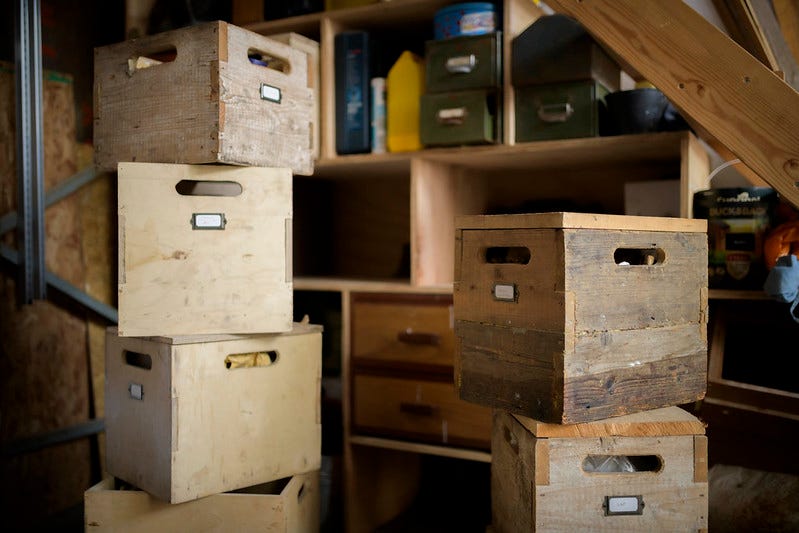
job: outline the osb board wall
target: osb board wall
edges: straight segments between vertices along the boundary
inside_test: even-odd
[[[92,297],[115,308],[117,307],[116,276],[117,238],[116,173],[102,173],[91,182],[83,186],[79,192],[82,239],[82,249],[85,265],[85,292]],[[88,339],[90,363],[92,398],[95,418],[104,418],[105,350],[105,331],[110,324],[100,317],[90,316],[88,324]],[[93,165],[93,147],[87,143],[78,145],[78,160],[80,170]],[[101,471],[105,473],[105,434],[100,432],[98,439],[99,466]]]
[[[32,305],[17,306],[14,268],[3,268],[0,272],[0,439],[4,446],[23,438],[36,436],[84,422],[89,418],[86,320],[80,313],[57,306],[48,300],[35,301]],[[0,463],[0,508],[5,519],[13,523],[20,517],[29,525],[46,516],[80,503],[84,490],[90,486],[90,447],[88,438],[31,452],[2,457]],[[68,76],[46,72],[43,90],[44,122],[44,169],[46,189],[76,173],[75,114],[72,79]],[[78,287],[83,287],[85,274],[81,242],[79,197],[72,195],[47,209],[45,220],[45,262],[47,269]],[[13,66],[0,63],[0,173],[0,215],[16,209],[15,129],[15,86]],[[3,244],[16,249],[13,231],[1,237]]]

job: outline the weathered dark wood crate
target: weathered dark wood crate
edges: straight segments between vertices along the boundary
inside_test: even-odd
[[[101,171],[116,171],[118,162],[184,163],[188,164],[217,163],[271,167],[289,167],[295,174],[308,175],[313,174],[312,126],[315,119],[313,93],[308,86],[307,54],[278,41],[218,20],[96,48],[94,61],[95,73],[94,87],[95,111],[94,137],[95,165]]]
[[[456,344],[455,379],[461,399],[554,423],[586,422],[646,410],[691,402],[705,397],[707,369],[707,245],[705,220],[574,213],[544,213],[540,214],[460,216],[456,218],[454,302]]]

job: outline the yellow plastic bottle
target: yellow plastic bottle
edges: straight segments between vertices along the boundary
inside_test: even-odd
[[[425,73],[424,60],[413,52],[405,50],[390,69],[386,79],[386,147],[389,152],[413,151],[422,149],[420,138],[420,99],[424,89],[425,82],[424,77]]]

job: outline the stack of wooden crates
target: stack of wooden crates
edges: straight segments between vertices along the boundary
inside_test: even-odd
[[[292,241],[292,175],[313,173],[312,141],[314,101],[308,82],[307,54],[286,44],[223,22],[204,23],[99,48],[95,52],[95,163],[98,170],[118,172],[119,326],[107,331],[105,405],[107,479],[85,492],[86,530],[167,531],[212,529],[224,531],[317,531],[319,526],[319,470],[321,466],[321,326],[293,320]]]
[[[703,423],[680,406],[702,399],[706,390],[707,348],[707,241],[705,220],[560,212],[534,214],[457,216],[454,303],[456,345],[455,380],[461,399],[494,408],[492,431],[492,526],[495,533],[544,531],[706,531],[708,514],[707,445]]]

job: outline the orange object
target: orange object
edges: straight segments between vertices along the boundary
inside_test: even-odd
[[[765,264],[769,270],[773,268],[778,258],[785,255],[792,254],[799,256],[799,221],[794,220],[779,225],[766,236],[763,251]]]

